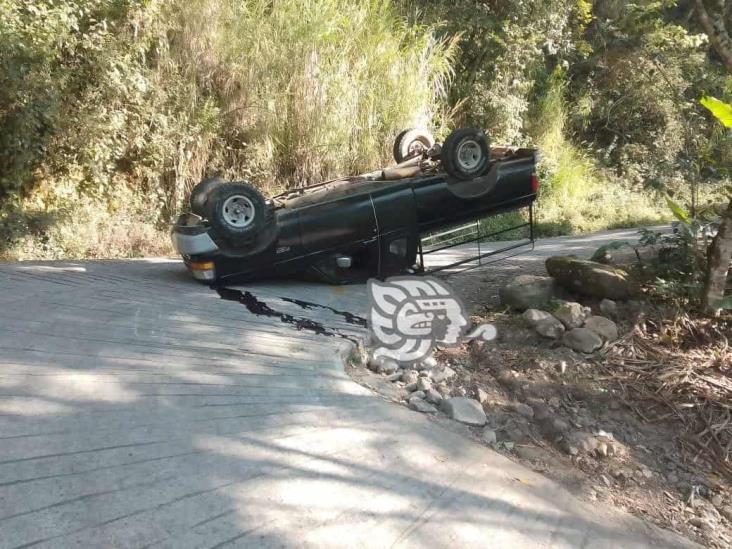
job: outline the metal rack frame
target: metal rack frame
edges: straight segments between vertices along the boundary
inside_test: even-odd
[[[443,275],[448,276],[500,261],[523,253],[528,246],[532,251],[535,245],[534,230],[534,214],[533,203],[528,206],[528,221],[495,232],[483,234],[481,230],[481,221],[491,216],[470,223],[450,230],[426,236],[420,236],[418,249],[419,263],[422,273],[427,274],[436,273],[457,267],[464,266],[459,270]],[[478,254],[446,265],[429,268],[425,266],[425,256],[470,243],[478,243]],[[483,253],[481,249],[481,243],[491,237],[528,227],[529,236],[516,243]],[[425,251],[425,241],[438,238],[445,239],[451,243],[446,244],[442,243]],[[472,237],[462,239],[458,236],[451,236],[473,227]],[[487,258],[515,250],[515,252],[489,261],[483,261]],[[477,264],[465,266],[471,262],[477,262]]]

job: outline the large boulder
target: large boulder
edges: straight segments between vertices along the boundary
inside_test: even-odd
[[[627,300],[632,296],[633,290],[629,276],[625,270],[591,261],[565,256],[555,256],[547,259],[546,264],[547,272],[562,286],[571,291],[590,296],[618,300]]]
[[[520,275],[499,290],[499,296],[502,304],[522,311],[527,309],[538,308],[550,301],[554,296],[556,287],[554,281],[551,277],[547,277],[530,275]]]
[[[452,397],[442,401],[441,407],[446,414],[451,418],[462,423],[470,425],[483,426],[487,420],[485,413],[480,403],[475,400],[465,397]]]
[[[573,350],[584,353],[591,353],[602,347],[603,341],[601,337],[591,330],[584,328],[576,328],[566,332],[562,339],[562,343]]]

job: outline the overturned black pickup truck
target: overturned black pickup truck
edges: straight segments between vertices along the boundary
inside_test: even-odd
[[[206,179],[193,188],[190,199],[191,212],[180,215],[172,230],[173,244],[196,279],[210,283],[302,275],[337,284],[367,280],[371,276],[381,278],[407,272],[425,272],[421,238],[429,232],[521,208],[531,208],[539,190],[536,172],[537,151],[530,149],[491,149],[485,134],[480,130],[460,129],[453,132],[442,145],[436,143],[428,131],[412,129],[400,133],[394,144],[395,166],[366,174],[313,185],[266,199],[256,188],[245,182],[226,183],[217,178]]]

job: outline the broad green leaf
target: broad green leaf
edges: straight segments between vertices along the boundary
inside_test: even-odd
[[[703,97],[699,102],[712,113],[725,127],[732,128],[732,105],[719,100],[713,97]]]
[[[666,197],[666,201],[668,206],[676,218],[683,223],[688,225],[690,221],[688,214],[681,206],[668,197]]]

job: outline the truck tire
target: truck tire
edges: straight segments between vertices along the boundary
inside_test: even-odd
[[[435,142],[434,138],[429,131],[422,129],[406,129],[399,133],[393,145],[393,156],[396,163],[398,164],[410,158],[421,154],[429,149]]]
[[[245,238],[249,239],[255,237],[273,221],[272,213],[267,205],[263,196],[255,187],[245,182],[237,182],[220,185],[212,190],[206,203],[206,216],[214,231],[221,237],[234,241]]]
[[[195,214],[201,217],[206,217],[206,203],[211,192],[216,188],[224,183],[222,179],[218,177],[212,177],[204,179],[194,186],[191,192],[189,200],[191,211]]]
[[[441,158],[443,167],[448,174],[457,179],[466,180],[478,177],[486,172],[490,164],[490,148],[487,136],[482,130],[470,128],[454,130],[448,137],[443,145]]]

